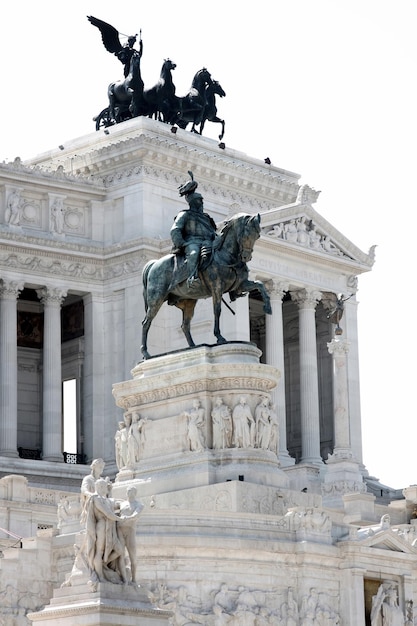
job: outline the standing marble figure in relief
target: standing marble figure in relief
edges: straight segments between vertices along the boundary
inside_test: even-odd
[[[398,597],[396,588],[389,583],[383,583],[380,586],[376,595],[372,598],[371,621],[371,626],[404,626],[405,620],[403,613],[398,605]]]
[[[293,590],[290,586],[287,593],[287,600],[281,607],[281,614],[285,621],[286,626],[298,626],[298,606],[293,594]]]
[[[124,422],[119,422],[119,428],[120,432],[116,434],[117,438],[116,442],[118,446],[118,453],[116,453],[116,460],[118,457],[119,461],[118,466],[119,470],[124,467],[128,466],[129,462],[128,437],[129,431],[131,424],[132,417],[127,411],[124,415]]]
[[[232,414],[233,428],[233,446],[237,448],[245,448],[254,447],[255,431],[255,421],[252,415],[251,410],[247,403],[246,398],[242,396],[239,402],[235,407]]]
[[[130,466],[138,462],[140,459],[141,454],[143,450],[145,438],[145,434],[144,430],[147,419],[145,418],[141,418],[138,412],[134,411],[132,414],[131,423],[128,433],[127,439],[128,451],[128,465]]]
[[[278,416],[276,412],[276,407],[272,404],[270,407],[270,415],[271,433],[269,445],[269,449],[273,452],[278,455],[279,451],[279,429]]]
[[[130,560],[131,576],[132,583],[136,583],[136,529],[137,519],[144,507],[144,505],[136,499],[137,491],[136,487],[130,486],[127,490],[127,500],[120,503],[120,515],[125,517],[125,521],[123,523],[117,522],[117,527],[118,535],[127,551]]]
[[[115,435],[115,454],[116,464],[119,470],[120,470],[124,467],[124,463],[122,451],[122,442],[123,432],[126,428],[126,425],[124,421],[119,421],[118,425],[118,429]]]
[[[53,203],[51,207],[51,230],[59,234],[63,234],[64,222],[64,213],[63,198],[55,198]]]
[[[317,590],[311,587],[309,595],[303,598],[301,610],[301,626],[315,626],[316,622],[316,613],[318,606],[318,599],[319,601]]]
[[[232,422],[231,411],[229,407],[225,405],[221,397],[217,397],[211,414],[213,429],[213,449],[225,449],[231,447],[232,431]]]
[[[193,407],[189,412],[185,412],[188,422],[187,430],[189,446],[191,451],[197,451],[199,452],[204,450],[204,439],[203,430],[205,419],[205,412],[199,400],[194,400]]]
[[[256,447],[261,448],[265,450],[269,449],[272,429],[272,425],[270,419],[271,414],[269,404],[269,399],[264,395],[255,409],[255,415],[256,437],[255,443]]]
[[[21,210],[22,202],[20,192],[17,188],[8,197],[7,205],[5,213],[5,222],[11,225],[19,225],[21,216]]]

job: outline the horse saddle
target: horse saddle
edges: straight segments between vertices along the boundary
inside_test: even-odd
[[[174,263],[172,279],[168,289],[171,290],[181,283],[187,280],[188,276],[188,266],[186,256],[182,253],[174,253],[173,256],[174,257],[173,262]],[[198,267],[198,271],[204,271],[211,263],[213,255],[213,245],[203,245],[200,251]]]

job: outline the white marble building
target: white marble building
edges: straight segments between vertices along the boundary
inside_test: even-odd
[[[3,557],[0,561],[0,624],[60,623],[84,623],[78,606],[57,592],[72,570],[74,536],[79,530],[79,487],[93,458],[104,458],[116,499],[125,497],[127,487],[134,483],[145,506],[137,532],[139,577],[156,612],[140,623],[157,623],[156,611],[164,610],[174,626],[189,624],[371,625],[371,604],[379,589],[395,589],[405,624],[413,624],[412,603],[416,598],[417,487],[395,492],[369,476],[362,454],[356,294],[361,274],[372,270],[374,250],[364,253],[326,221],[314,208],[320,193],[299,183],[300,175],[270,165],[205,138],[144,118],[138,118],[78,139],[29,161],[0,164],[0,543]],[[187,351],[178,309],[164,305],[149,331],[149,350],[155,358],[141,362],[142,270],[146,262],[171,251],[169,231],[175,216],[185,206],[177,191],[192,169],[207,210],[218,225],[238,212],[261,215],[262,232],[249,265],[252,277],[263,281],[270,294],[273,313],[265,316],[256,294],[223,306],[220,329],[230,344],[215,347],[210,299],[198,303],[192,329],[197,349]],[[217,443],[213,413],[218,396],[233,414],[243,395],[253,416],[265,396],[276,417],[274,445],[257,433],[251,444]],[[116,462],[115,437],[119,422],[136,412],[146,419],[146,437],[139,452]],[[62,416],[63,381],[75,381],[76,417]],[[200,426],[191,438],[187,426],[196,400],[202,412]],[[63,428],[69,418],[76,435],[74,449],[64,449]],[[337,324],[337,299],[343,300],[343,316]]]

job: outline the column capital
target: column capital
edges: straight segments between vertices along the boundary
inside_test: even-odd
[[[273,298],[282,299],[289,288],[289,283],[285,281],[276,279],[271,279],[266,281],[265,280],[265,285],[268,291],[269,295]]]
[[[297,303],[300,309],[315,309],[322,296],[321,292],[313,289],[303,288],[304,289],[295,290],[290,292],[292,300]]]
[[[12,280],[2,279],[0,286],[0,298],[8,299],[12,299],[12,300],[16,299],[22,290],[25,283]]]
[[[59,288],[44,287],[36,290],[36,292],[43,305],[49,304],[61,306],[62,303],[67,294],[66,290]]]
[[[349,351],[350,342],[343,340],[334,339],[327,343],[328,350],[330,354],[336,356],[334,357],[341,356],[345,356]]]

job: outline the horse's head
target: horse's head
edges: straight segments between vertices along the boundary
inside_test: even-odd
[[[242,221],[241,230],[239,234],[239,244],[240,260],[246,263],[250,261],[252,257],[253,248],[256,241],[260,236],[260,215],[258,214],[255,216],[246,215],[242,216]]]
[[[213,93],[220,96],[220,97],[224,97],[227,95],[226,94],[219,82],[213,79],[212,84]]]
[[[239,213],[226,222],[221,231],[222,243],[218,247],[219,250],[223,245],[227,246],[226,241],[229,235],[234,238],[237,249],[237,257],[236,261],[247,263],[251,260],[254,245],[256,241],[260,236],[260,215],[252,216],[247,214]]]
[[[205,68],[203,68],[197,72],[194,77],[192,83],[192,87],[197,89],[200,93],[204,89],[206,85],[211,85],[213,81],[212,80],[210,72]]]
[[[140,71],[141,55],[136,51],[135,50],[132,56],[131,55],[129,70],[129,74],[133,75]]]
[[[169,59],[165,59],[162,68],[162,73],[173,70],[176,68],[176,64],[173,62],[168,58]]]

